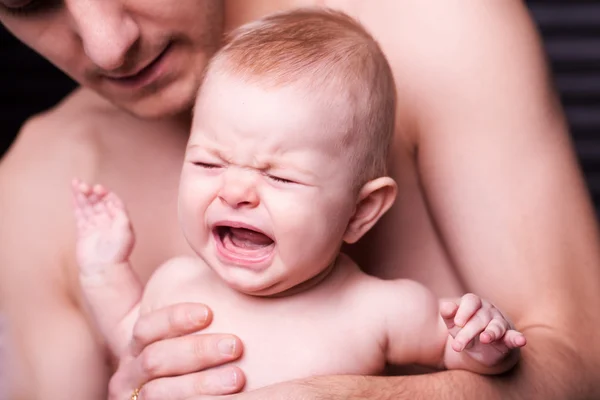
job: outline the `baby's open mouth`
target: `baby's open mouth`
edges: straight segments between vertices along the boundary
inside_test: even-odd
[[[218,242],[219,249],[224,256],[236,262],[249,263],[258,263],[264,261],[269,258],[273,251],[275,244],[273,239],[257,229],[220,225],[214,228],[214,235]]]

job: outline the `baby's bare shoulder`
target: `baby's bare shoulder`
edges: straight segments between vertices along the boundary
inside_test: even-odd
[[[195,257],[182,257],[174,257],[162,264],[152,275],[146,285],[144,292],[142,303],[144,309],[150,308],[153,309],[190,299],[189,292],[195,292],[200,291],[211,283],[213,279],[213,274],[209,267],[199,258]]]
[[[396,318],[414,318],[414,316],[426,312],[430,312],[438,307],[438,301],[432,292],[426,287],[417,281],[405,279],[386,280],[364,274],[354,281],[349,300],[356,304],[361,304],[361,308],[364,313],[373,314],[379,319],[386,320],[391,317]]]
[[[205,275],[210,271],[206,263],[201,259],[197,257],[179,256],[170,259],[163,263],[153,274],[150,280],[160,280],[166,282],[175,282],[184,280],[187,281],[201,277]]]
[[[171,287],[175,287],[181,284],[199,281],[203,281],[210,278],[211,271],[208,267],[200,258],[194,257],[186,257],[182,256],[169,259],[164,263],[153,273],[146,286],[146,291],[156,288]]]

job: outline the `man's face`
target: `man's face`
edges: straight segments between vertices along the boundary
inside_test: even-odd
[[[7,29],[23,42],[39,53],[82,85],[92,89],[113,103],[141,117],[159,117],[178,113],[191,107],[207,60],[218,47],[222,31],[223,17],[223,1],[217,0],[0,0],[0,20]]]
[[[336,105],[325,104],[299,89],[285,88],[269,90],[231,78],[210,76],[204,85],[196,106],[191,135],[180,182],[179,213],[184,234],[193,248],[227,284],[239,291],[257,295],[271,295],[285,291],[319,274],[335,259],[356,204],[356,197],[351,184],[353,180],[347,154],[336,133]]]

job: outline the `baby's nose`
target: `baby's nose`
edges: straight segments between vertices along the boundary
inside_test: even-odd
[[[250,176],[238,177],[229,179],[225,179],[224,183],[219,194],[221,201],[233,208],[247,207],[252,208],[258,206],[260,200],[255,185],[254,179]]]

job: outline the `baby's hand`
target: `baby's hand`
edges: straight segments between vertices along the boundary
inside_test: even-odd
[[[466,294],[456,303],[452,301],[444,301],[440,306],[440,312],[453,339],[452,348],[458,352],[465,350],[472,358],[486,366],[494,366],[500,362],[514,349],[522,347],[527,343],[523,334],[513,329],[510,324],[498,309],[488,302],[473,294]]]
[[[131,253],[134,243],[134,236],[130,221],[122,202],[114,193],[110,192],[100,185],[91,186],[77,180],[73,180],[72,189],[77,230],[76,257],[82,273],[87,274],[93,274],[107,264],[115,264],[127,261]]]

